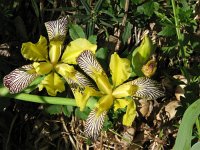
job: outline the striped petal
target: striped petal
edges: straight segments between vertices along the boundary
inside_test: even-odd
[[[49,40],[56,39],[60,40],[64,40],[65,37],[67,32],[67,18],[65,17],[62,18],[54,21],[51,21],[45,22],[45,26],[48,34]]]
[[[27,42],[22,44],[21,52],[24,58],[35,61],[43,61],[48,59],[47,41],[45,37],[41,36],[40,37],[39,41],[35,44],[34,44],[31,42]]]
[[[56,96],[57,94],[57,92],[63,92],[65,89],[64,82],[59,76],[57,73],[51,72],[53,73],[48,74],[42,81],[39,85],[39,89],[40,91],[44,88],[46,88],[48,94],[52,96]]]
[[[105,92],[103,93],[110,94],[112,92],[112,88],[109,82],[108,78],[106,74],[102,68],[101,66],[96,59],[94,54],[91,51],[87,50],[83,52],[82,52],[78,58],[77,57],[77,62],[81,69],[95,81],[100,91]]]
[[[121,84],[125,81],[130,77],[131,73],[130,61],[128,59],[124,58],[120,58],[116,52],[115,53],[111,55],[110,65],[110,69],[112,77],[112,79],[114,87],[115,87]]]
[[[97,45],[90,43],[87,39],[81,38],[79,38],[69,43],[66,48],[61,59],[62,62],[70,64],[77,64],[76,60],[79,55],[84,51],[86,50],[90,50],[92,53],[96,53],[95,52],[97,48]]]
[[[157,82],[146,77],[141,77],[136,79],[130,82],[132,82],[132,85],[136,85],[138,86],[138,90],[136,92],[133,96],[134,96],[147,99],[148,100],[153,100],[164,96],[165,94],[163,90],[162,89],[161,85]]]
[[[14,70],[7,75],[3,78],[3,82],[4,86],[5,86],[9,89],[10,93],[15,94],[13,93],[18,93],[25,89],[37,76],[37,75],[34,70],[32,65],[26,65]]]
[[[10,50],[10,46],[6,43],[2,44],[0,44],[0,56],[4,56],[7,57],[11,56]]]
[[[86,136],[94,140],[98,140],[97,139],[100,133],[103,126],[103,125],[105,118],[107,112],[105,111],[99,116],[96,115],[97,111],[96,113],[96,109],[95,109],[91,111],[86,121],[84,133],[86,134]]]

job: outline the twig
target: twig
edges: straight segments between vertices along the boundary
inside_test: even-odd
[[[63,128],[66,132],[66,133],[70,133],[69,132],[65,124],[63,116],[62,115],[60,119],[63,126]],[[69,138],[72,144],[76,150],[77,150],[76,144],[75,143],[71,135],[69,134],[68,134],[69,136]]]

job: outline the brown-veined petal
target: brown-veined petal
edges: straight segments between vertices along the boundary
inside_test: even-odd
[[[10,49],[10,48],[9,44],[5,43],[1,44],[0,45],[0,56],[4,56],[7,57],[11,56]]]
[[[99,63],[96,59],[94,55],[91,51],[87,50],[83,52],[82,52],[78,58],[77,57],[77,62],[81,69],[95,81],[100,91],[102,91],[107,94],[110,94],[112,92],[112,88],[110,84],[107,76],[103,69]]]
[[[96,109],[95,109],[91,111],[86,121],[84,132],[86,135],[88,137],[94,140],[98,140],[97,139],[100,133],[103,126],[103,125],[105,118],[106,115],[108,113],[105,111],[98,116],[96,115],[97,111]]]
[[[41,36],[40,37],[39,41],[35,44],[31,42],[27,42],[22,44],[21,52],[24,58],[35,61],[43,61],[48,59],[47,41],[45,37]]]
[[[49,40],[56,39],[60,40],[64,40],[64,39],[66,35],[67,29],[67,17],[63,17],[63,18],[53,21],[51,21],[45,22],[45,26],[48,34]]]
[[[32,65],[25,65],[20,68],[18,68],[14,70],[7,75],[3,78],[3,82],[4,86],[5,86],[9,89],[10,93],[15,94],[13,93],[18,93],[25,89],[37,76],[37,74],[36,74]]]
[[[154,100],[158,98],[163,97],[165,94],[161,86],[158,82],[146,77],[141,77],[139,78],[138,78],[132,81],[133,86],[134,85],[137,85],[138,87],[138,89],[135,94],[136,95],[132,95],[134,96],[147,99],[148,100]]]

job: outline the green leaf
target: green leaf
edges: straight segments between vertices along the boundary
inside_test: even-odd
[[[61,114],[62,112],[62,105],[51,105],[47,107],[46,110],[50,115]]]
[[[35,0],[31,0],[31,3],[35,13],[37,17],[38,18],[39,18],[39,14],[40,14],[38,6]]]
[[[98,49],[96,53],[96,57],[99,59],[106,60],[108,55],[108,49],[106,48],[101,48],[99,49]]]
[[[78,25],[73,24],[68,27],[70,28],[69,31],[70,37],[74,40],[78,38],[86,38],[85,34],[82,28]]]
[[[176,30],[174,26],[168,25],[166,26],[162,29],[163,30],[159,32],[158,35],[160,36],[164,36],[168,37],[172,36],[176,34]]]
[[[117,23],[118,21],[116,17],[115,17],[113,13],[112,13],[107,10],[101,10],[101,14],[105,14],[109,16],[113,19],[113,21]]]
[[[90,36],[89,36],[88,40],[93,44],[97,44],[97,36],[96,35],[92,35]]]
[[[198,142],[194,144],[190,150],[200,150],[200,142]]]
[[[63,106],[63,112],[65,116],[70,117],[73,111],[73,106]]]
[[[47,112],[52,115],[56,115],[64,113],[64,115],[67,115],[65,116],[70,117],[73,110],[73,107],[72,106],[68,106],[56,105],[51,105],[46,108],[46,112]]]
[[[87,107],[82,111],[81,112],[79,108],[76,108],[75,113],[76,116],[80,119],[86,120],[90,112],[90,109]]]
[[[91,13],[91,9],[88,3],[86,3],[88,2],[84,0],[80,0],[80,1],[84,7],[86,11],[87,14],[90,14]]]
[[[189,150],[191,147],[192,134],[193,126],[196,121],[196,120],[200,114],[200,99],[199,99],[196,101],[188,107],[183,116],[183,118],[180,125],[177,136],[173,150]]]
[[[154,11],[157,11],[159,8],[159,3],[155,2],[152,1],[152,0],[150,1],[149,1],[138,7],[137,8],[137,12],[141,14],[144,14],[150,17],[153,15]]]
[[[132,35],[131,31],[133,27],[133,25],[129,22],[127,22],[123,33],[122,36],[122,40],[124,44],[126,44],[128,40],[131,36]]]
[[[98,12],[103,1],[104,0],[98,0],[96,3],[95,8],[94,6],[94,11],[97,13]]]

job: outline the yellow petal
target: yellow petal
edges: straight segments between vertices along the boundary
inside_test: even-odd
[[[100,93],[94,89],[90,87],[86,86],[88,87],[85,87],[84,91],[80,91],[80,89],[78,88],[75,90],[74,95],[76,102],[77,106],[80,107],[80,111],[83,111],[90,96],[99,96]]]
[[[40,37],[39,41],[35,44],[34,44],[31,42],[27,42],[22,44],[21,52],[24,57],[24,58],[35,61],[43,61],[48,59],[47,43],[47,41],[45,37],[41,36]]]
[[[96,74],[95,79],[95,83],[96,81],[97,86],[99,89],[101,91],[105,94],[111,94],[112,93],[112,89],[111,84],[110,84],[108,79],[106,75],[102,73],[103,74]]]
[[[62,43],[61,41],[51,41],[50,44],[49,55],[51,63],[55,65],[58,61],[60,57],[61,53]]]
[[[128,59],[124,58],[120,58],[116,52],[113,54],[112,54],[110,62],[110,69],[112,77],[113,85],[116,86],[120,85],[121,84],[129,78],[131,73],[130,62]]]
[[[37,74],[41,75],[48,74],[53,68],[52,64],[48,62],[39,62],[41,63],[37,62],[35,62],[34,61],[33,66],[35,69]]]
[[[130,102],[125,99],[116,99],[114,102],[114,111],[118,110],[116,109],[124,108],[129,104],[129,103]]]
[[[48,74],[42,81],[39,85],[39,89],[40,91],[44,88],[46,88],[48,94],[52,96],[56,96],[57,94],[57,92],[63,92],[65,89],[64,83],[62,79],[55,73],[51,72],[53,73]]]
[[[61,63],[59,65],[58,63],[55,67],[55,69],[57,72],[58,73],[64,77],[64,78],[68,78],[71,74],[75,74],[76,71],[73,66],[67,64]]]
[[[129,99],[129,104],[127,106],[126,113],[123,117],[123,125],[130,126],[132,125],[132,123],[134,120],[136,116],[136,106],[135,102],[131,99]]]
[[[106,95],[102,97],[101,97],[98,102],[96,108],[97,108],[97,112],[96,115],[99,116],[104,112],[106,111],[112,106],[113,102],[114,99],[112,95]]]
[[[73,41],[68,44],[61,59],[61,61],[69,64],[78,64],[76,63],[76,59],[80,54],[80,53],[86,50],[89,50],[93,52],[91,53],[95,53],[96,49],[97,49],[97,45],[93,44],[92,44],[87,40],[83,38],[79,38]]]
[[[121,98],[129,96],[133,96],[136,92],[138,90],[138,86],[137,85],[133,85],[132,82],[128,82],[126,83],[125,83],[119,86],[113,91],[112,95],[116,98]]]

